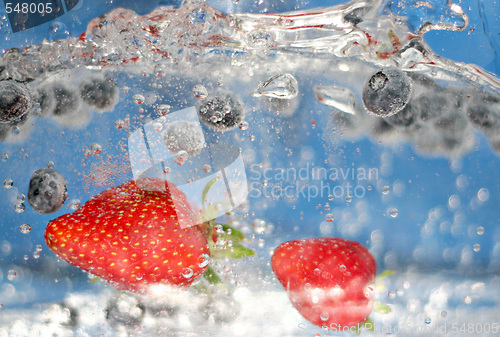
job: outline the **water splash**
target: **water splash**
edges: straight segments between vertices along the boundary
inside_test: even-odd
[[[136,64],[152,67],[165,60],[174,64],[226,61],[231,58],[231,65],[243,64],[249,59],[276,53],[292,55],[307,54],[326,59],[339,58],[354,59],[377,66],[397,65],[402,70],[420,72],[436,79],[448,81],[463,81],[489,91],[500,92],[500,80],[476,66],[451,61],[438,56],[432,52],[423,39],[423,33],[433,29],[462,30],[469,24],[467,17],[458,5],[442,0],[412,2],[408,1],[389,2],[381,1],[354,0],[345,4],[321,9],[280,14],[224,14],[201,1],[187,0],[178,8],[160,7],[141,17],[131,10],[119,8],[90,22],[86,31],[78,38],[66,38],[27,47],[23,50],[9,49],[0,59],[0,79],[33,80],[53,71],[83,66],[90,68]]]

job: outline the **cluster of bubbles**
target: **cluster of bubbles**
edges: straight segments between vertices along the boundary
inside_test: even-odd
[[[233,129],[239,127],[245,116],[243,103],[239,97],[233,93],[220,91],[215,93],[214,95],[207,96],[200,101],[197,106],[197,109],[200,120],[208,126],[215,130],[224,131]]]
[[[468,88],[452,88],[443,86],[425,76],[410,72],[406,73],[393,68],[385,68],[375,73],[368,79],[363,90],[362,101],[367,113],[358,105],[352,113],[347,113],[336,108],[331,113],[331,121],[334,128],[348,137],[353,138],[366,133],[371,134],[376,140],[389,143],[396,143],[402,140],[412,142],[417,150],[426,154],[454,157],[459,156],[471,150],[475,141],[474,129],[483,133],[489,140],[494,150],[500,154],[500,96]]]

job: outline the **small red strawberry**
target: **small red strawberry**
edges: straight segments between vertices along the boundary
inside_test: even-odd
[[[144,179],[138,182],[132,181],[103,192],[89,200],[86,204],[73,213],[64,215],[50,222],[45,233],[45,238],[49,248],[65,261],[104,279],[120,289],[144,293],[150,285],[161,284],[177,286],[188,286],[202,275],[208,266],[209,252],[205,233],[196,222],[195,217],[184,194],[174,185],[158,179]],[[147,191],[137,186],[148,186]]]
[[[291,241],[283,243],[276,248],[271,259],[272,269],[280,282],[286,290],[292,303],[302,316],[313,324],[333,330],[345,327],[352,327],[365,321],[373,309],[374,301],[374,284],[376,273],[376,267],[375,260],[366,248],[356,242],[338,238],[315,238]]]

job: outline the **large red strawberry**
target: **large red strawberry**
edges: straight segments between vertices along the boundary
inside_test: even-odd
[[[203,274],[208,265],[209,251],[204,231],[196,224],[195,217],[184,194],[174,185],[158,179],[146,179],[136,182],[132,181],[101,193],[91,199],[75,212],[64,215],[50,222],[44,235],[49,248],[64,260],[76,266],[108,281],[120,289],[144,293],[154,284],[163,284],[177,286],[188,286]]]
[[[376,267],[375,260],[366,248],[356,242],[338,238],[316,238],[291,241],[283,243],[276,248],[271,260],[271,266],[278,279],[286,290],[293,305],[305,319],[318,326],[327,327],[332,330],[347,327],[352,327],[366,320],[373,308],[374,302],[374,284],[376,273]]]

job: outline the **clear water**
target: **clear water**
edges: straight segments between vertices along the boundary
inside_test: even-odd
[[[393,308],[389,315],[372,314],[377,331],[363,335],[496,335],[500,305],[500,246],[498,224],[500,130],[500,56],[498,5],[479,1],[462,1],[451,5],[446,1],[412,1],[294,2],[240,0],[172,3],[148,1],[140,5],[130,1],[99,2],[81,1],[72,11],[54,21],[13,34],[4,15],[1,30],[0,79],[22,81],[34,99],[30,111],[19,121],[0,124],[2,235],[0,239],[0,336],[107,336],[126,335],[149,336],[333,336],[338,334],[311,325],[295,311],[270,269],[269,260],[274,247],[286,240],[308,237],[337,236],[359,241],[368,247],[376,259],[379,272],[388,269],[396,271],[378,291],[378,299]],[[202,124],[206,143],[231,144],[236,151],[218,152],[220,164],[235,163],[235,169],[243,169],[248,193],[233,194],[234,217],[243,216],[235,225],[245,233],[257,255],[241,260],[220,262],[215,265],[231,288],[230,294],[220,294],[207,303],[192,290],[172,298],[136,297],[118,291],[54,256],[42,238],[47,223],[58,216],[73,211],[94,195],[143,174],[130,139],[140,131],[162,130],[170,120],[190,120],[189,107],[199,107],[204,98],[223,92],[241,99],[245,116],[234,129],[221,132]],[[410,108],[385,119],[368,113],[363,102],[364,86],[375,72],[388,67],[401,69],[411,80]],[[53,167],[67,180],[68,198],[60,210],[48,215],[37,213],[27,200],[30,177],[38,168]],[[218,172],[216,162],[209,169],[202,156],[162,167],[178,174],[176,184],[187,186],[191,171]],[[108,94],[103,102],[86,91],[100,81],[108,86],[95,92]]]

